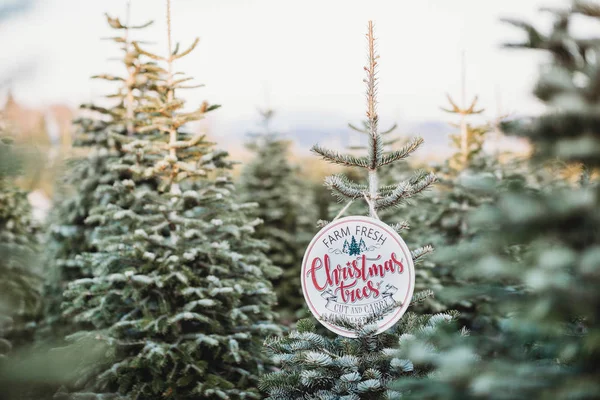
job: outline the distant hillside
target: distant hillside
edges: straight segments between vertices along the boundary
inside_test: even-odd
[[[308,177],[320,177],[335,172],[329,164],[309,161],[317,161],[309,150],[316,143],[332,148],[341,149],[351,145],[366,145],[366,137],[348,127],[345,117],[339,115],[318,113],[277,115],[273,122],[273,129],[280,132],[294,143],[292,157],[302,165]],[[414,155],[413,162],[420,163],[442,162],[454,151],[450,145],[449,134],[455,132],[455,128],[446,121],[430,119],[411,121],[400,121],[394,135],[403,139],[420,136],[425,140],[424,144]],[[232,155],[233,159],[243,163],[249,160],[252,155],[243,147],[247,133],[259,131],[258,118],[240,118],[227,123],[214,118],[206,126],[209,136]],[[497,136],[495,132],[490,132],[490,136],[485,148],[491,153],[500,149],[522,154],[527,152],[528,146],[524,140],[502,135]],[[235,174],[238,174],[243,165],[238,165],[235,169]],[[382,129],[386,129],[388,125],[382,124]]]
[[[366,143],[366,137],[348,127],[346,118],[338,115],[329,115],[317,113],[305,113],[303,114],[283,114],[275,118],[273,128],[281,132],[295,143],[296,151],[303,155],[309,154],[309,149],[316,143],[337,148]],[[398,123],[396,135],[402,138],[421,136],[425,141],[424,147],[416,153],[416,157],[427,159],[441,159],[449,153],[449,143],[448,134],[455,129],[443,120],[423,120],[421,121],[406,121]],[[245,151],[243,145],[246,134],[260,129],[258,125],[258,120],[250,118],[241,118],[230,122],[216,121],[211,126],[209,135],[233,154],[245,158]]]

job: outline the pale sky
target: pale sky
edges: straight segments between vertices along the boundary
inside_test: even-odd
[[[316,125],[342,127],[349,121],[360,121],[364,115],[363,74],[366,24],[370,18],[374,21],[380,57],[380,113],[383,124],[399,120],[449,120],[439,109],[445,102],[446,91],[459,97],[461,50],[466,50],[468,96],[477,93],[490,118],[496,115],[499,95],[503,112],[536,113],[542,108],[530,93],[536,78],[540,57],[532,52],[500,49],[500,43],[523,38],[521,31],[499,21],[499,17],[520,17],[538,22],[548,21],[536,11],[541,5],[565,5],[568,1],[536,0],[319,0],[172,0],[173,38],[185,47],[197,36],[201,39],[197,49],[176,66],[207,86],[185,94],[191,108],[204,99],[224,105],[212,118],[215,126],[228,127],[236,121],[256,119],[256,107],[264,104],[267,91],[269,104],[279,111],[288,130],[299,120],[312,119]],[[107,59],[120,53],[114,44],[99,38],[111,35],[102,13],[124,17],[126,0],[42,0],[28,13],[14,17],[0,26],[0,74],[21,69],[34,62],[32,75],[12,83],[12,90],[19,101],[36,106],[59,102],[72,105],[98,98],[108,90],[105,84],[88,79],[93,74],[120,71],[121,64]],[[154,18],[155,23],[138,37],[154,42],[152,48],[158,52],[166,50],[165,0],[132,0],[132,23],[141,23]]]

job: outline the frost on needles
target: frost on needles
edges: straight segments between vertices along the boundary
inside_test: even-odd
[[[287,325],[297,319],[297,314],[303,310],[304,302],[299,278],[302,258],[305,249],[316,230],[315,226],[316,212],[313,196],[312,183],[304,180],[306,176],[298,165],[294,165],[289,159],[291,142],[270,126],[276,113],[271,109],[262,111],[262,130],[250,134],[246,146],[255,156],[244,166],[240,178],[240,187],[243,200],[255,202],[259,204],[253,215],[262,220],[263,224],[257,227],[257,237],[266,241],[269,245],[267,255],[275,265],[283,269],[283,275],[274,282],[278,298],[277,310],[282,324]]]

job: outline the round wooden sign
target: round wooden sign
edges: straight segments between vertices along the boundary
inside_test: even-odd
[[[415,278],[414,267],[410,251],[399,234],[386,224],[374,218],[359,216],[350,216],[333,221],[318,232],[309,244],[303,259],[301,280],[304,297],[312,314],[318,319],[323,315],[345,315],[350,319],[358,322],[374,312],[388,307],[395,302],[401,303],[397,310],[387,314],[377,323],[379,328],[377,334],[383,332],[391,327],[402,317],[409,305],[413,294]],[[340,335],[347,337],[355,337],[356,333],[320,320],[324,326]]]

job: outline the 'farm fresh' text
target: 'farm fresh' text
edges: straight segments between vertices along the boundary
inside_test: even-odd
[[[338,240],[348,236],[355,235],[361,237],[365,237],[370,239],[376,243],[382,245],[387,241],[387,236],[382,232],[380,230],[363,225],[356,225],[353,230],[349,227],[340,227],[339,229],[333,230],[327,235],[322,238],[322,243],[328,248]]]

